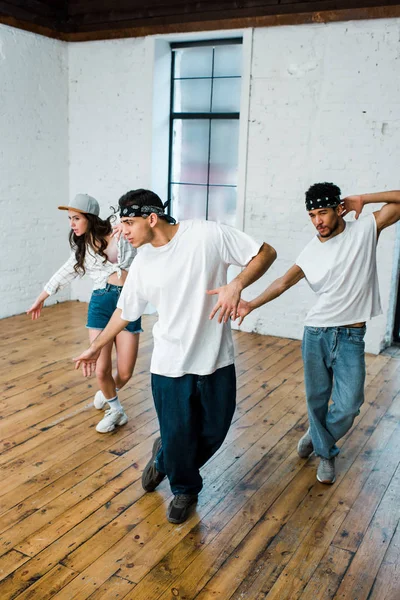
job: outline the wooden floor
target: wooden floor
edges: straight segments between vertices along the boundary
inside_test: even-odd
[[[139,479],[159,429],[149,387],[152,317],[145,317],[138,364],[133,380],[120,394],[130,422],[112,434],[100,435],[94,430],[101,414],[91,406],[96,387],[94,379],[86,380],[74,369],[70,358],[86,347],[85,304],[70,302],[46,309],[40,321],[34,323],[24,315],[0,321],[1,394],[0,577],[0,599],[115,600],[195,599],[297,600],[400,600],[400,359],[389,356],[367,357],[368,369],[366,401],[352,431],[341,442],[337,482],[329,487],[315,481],[316,459],[300,460],[295,445],[307,426],[299,341],[235,332],[238,379],[238,405],[233,424],[222,448],[203,470],[205,484],[195,514],[181,526],[169,525],[164,514],[171,494],[166,480],[154,494],[144,494]]]

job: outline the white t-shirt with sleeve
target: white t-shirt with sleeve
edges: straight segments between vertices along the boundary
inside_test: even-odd
[[[234,362],[234,354],[230,323],[220,324],[216,316],[210,321],[209,316],[217,300],[217,295],[207,295],[205,290],[211,290],[226,284],[228,265],[246,266],[259,251],[260,245],[245,233],[227,226],[210,221],[187,220],[180,222],[178,230],[168,244],[157,248],[147,244],[141,248],[130,270],[117,306],[122,310],[122,318],[128,321],[135,320],[141,316],[148,301],[158,310],[158,320],[153,328],[154,348],[151,364],[151,373],[172,377],[179,377],[185,374],[207,375]]]
[[[304,249],[296,260],[296,264],[301,268],[310,287],[318,296],[317,302],[306,316],[305,325],[316,327],[334,327],[353,324],[366,321],[382,313],[380,300],[376,261],[377,229],[376,220],[372,214],[352,222],[347,222],[343,232],[325,242],[320,242],[318,235],[314,237]]]

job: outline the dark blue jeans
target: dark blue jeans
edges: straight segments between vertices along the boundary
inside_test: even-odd
[[[209,375],[203,376],[189,374],[176,378],[168,377],[152,374],[151,379],[153,396],[159,421],[162,441],[162,449],[156,457],[156,469],[167,475],[173,494],[198,494],[202,488],[202,479],[199,470],[219,448],[223,442],[229,429],[236,405],[236,376],[234,364],[222,368]]]
[[[307,403],[310,429],[311,436],[316,454],[325,458],[330,458],[340,453],[335,443],[345,435],[352,425],[364,401],[365,364],[364,345],[365,327],[357,328],[335,327],[305,327],[302,345]],[[330,397],[332,401],[329,407]]]

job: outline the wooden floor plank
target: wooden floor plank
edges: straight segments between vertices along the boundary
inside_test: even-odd
[[[149,570],[149,566],[153,563],[156,555],[164,555],[171,545],[175,545],[184,534],[185,530],[197,522],[202,514],[208,514],[219,500],[219,496],[231,489],[236,477],[240,477],[240,468],[236,463],[231,470],[227,472],[224,480],[218,482],[220,487],[212,485],[206,493],[202,494],[196,513],[188,523],[180,530],[165,522],[159,525],[165,506],[161,507],[147,519],[145,523],[135,526],[135,535],[125,537],[107,553],[82,574],[94,578],[100,573],[106,573],[108,569],[112,571],[115,562],[114,568],[120,568],[119,573],[129,579],[136,576],[136,569],[132,571],[132,562],[136,561],[142,571],[140,556],[138,559],[136,554],[142,555],[145,553],[148,558],[144,567],[145,570]],[[256,465],[259,461],[259,455],[254,451],[254,459]],[[276,439],[280,439],[279,432]]]
[[[362,420],[353,430],[352,434],[344,445],[340,468],[337,477],[337,486],[326,486],[316,483],[310,491],[308,498],[304,501],[288,523],[275,538],[271,547],[267,549],[266,556],[268,558],[266,567],[253,583],[246,589],[246,593],[255,594],[261,590],[274,600],[295,600],[300,596],[309,579],[331,543],[345,517],[361,490],[369,474],[385,449],[389,455],[392,448],[388,445],[392,438],[396,425],[389,420],[382,420],[375,430],[361,427]],[[373,407],[365,414],[365,420],[375,419],[375,412],[383,409]],[[243,585],[232,598],[239,598]],[[360,452],[364,447],[366,451]]]
[[[32,515],[31,521],[35,521],[35,525],[39,526],[39,519],[36,518],[36,513],[40,510],[41,514],[46,514],[46,520],[49,516],[48,506],[57,498],[63,495],[67,490],[74,489],[74,495],[76,487],[79,483],[109,463],[116,459],[116,457],[107,452],[98,454],[92,459],[79,466],[37,492],[7,511],[0,515],[0,532],[5,532],[9,529]],[[8,542],[10,538],[6,532],[5,536]],[[62,499],[62,507],[67,506]]]
[[[332,600],[333,597],[339,585],[353,558],[353,553],[331,545],[316,569],[299,600],[314,600],[318,597],[318,600]]]
[[[26,591],[16,597],[16,600],[49,600],[54,597],[57,592],[64,587],[67,583],[75,578],[77,574],[63,565],[56,565],[53,569],[48,572],[45,576],[35,583]]]
[[[95,379],[84,380],[73,368],[71,357],[88,345],[85,324],[87,304],[67,302],[44,309],[41,320],[33,322],[25,314],[1,321],[0,362],[6,369],[0,377],[0,476],[0,599],[128,600],[195,600],[262,600],[397,600],[399,551],[400,361],[388,355],[367,356],[366,399],[354,427],[340,442],[337,483],[326,487],[315,481],[316,457],[305,461],[298,458],[295,445],[307,426],[301,353],[299,341],[234,331],[238,382],[237,405],[231,428],[222,447],[202,470],[205,485],[190,519],[179,527],[169,524],[164,515],[172,494],[166,479],[154,494],[144,494],[139,478],[159,429],[151,394],[149,372],[154,316],[144,316],[138,360],[132,380],[119,394],[129,417],[129,423],[112,434],[100,436],[94,429],[102,414],[91,406],[96,387]]]
[[[366,530],[391,480],[400,460],[400,426],[398,426],[397,431],[394,432],[394,443],[392,447],[392,451],[377,463],[376,467],[369,477],[365,485],[334,539],[333,544],[338,547],[354,552],[356,552],[358,547],[364,536]]]
[[[309,477],[305,497],[300,499],[295,511],[287,513],[283,519],[280,513],[281,507],[292,501],[292,493],[304,476],[300,472],[273,507],[266,514],[264,520],[257,523],[248,537],[243,540],[239,546],[226,561],[213,580],[207,584],[204,593],[204,599],[209,591],[220,590],[223,580],[225,587],[230,587],[231,593],[225,597],[230,597],[234,588],[231,578],[233,569],[235,570],[239,587],[236,593],[232,597],[236,598],[249,597],[256,597],[258,593],[267,593],[290,559],[294,554],[296,548],[302,548],[302,540],[308,529],[314,522],[318,514],[334,492],[334,488],[321,485],[315,481],[315,467],[313,462],[309,461],[304,464],[303,470],[307,470]],[[381,434],[380,443],[385,439]]]
[[[400,524],[398,524],[396,531],[391,541],[389,546],[374,582],[372,590],[369,596],[369,600],[397,600],[400,588]]]
[[[129,593],[135,588],[134,584],[117,576],[113,576],[103,584],[104,585],[90,596],[90,600],[121,600]]]
[[[228,452],[230,457],[233,453],[235,457],[234,463],[234,467],[239,473],[240,465],[240,458],[239,454],[243,456],[245,449],[251,447],[251,442],[249,438],[248,445],[250,441],[250,446],[243,446],[243,441],[240,448],[239,445],[233,452],[231,447],[225,450],[227,454]],[[224,473],[226,465],[227,468],[230,463],[232,471],[232,460],[231,457],[222,469],[215,466],[211,460],[209,464],[208,469],[214,479],[218,478],[220,473]],[[87,560],[88,555],[92,555],[93,551],[88,552],[84,546],[78,552],[86,562],[86,566],[88,565]],[[267,451],[267,445],[261,445],[261,453],[259,454],[254,453],[254,461],[257,462],[262,455]],[[79,568],[75,562],[67,562],[73,569],[79,570],[83,565],[81,561]],[[101,533],[100,537],[104,537],[109,540],[106,531],[102,532]],[[271,442],[273,438],[272,436],[268,439]],[[118,532],[115,529],[114,535]],[[246,461],[248,461],[248,457],[246,457]],[[205,471],[203,475],[207,475]]]
[[[11,573],[25,563],[29,561],[29,557],[18,552],[14,550],[10,550],[9,552],[0,557],[0,580],[4,579]]]
[[[316,508],[316,501],[311,499],[311,502],[309,499],[308,504],[310,514],[314,514],[313,513]],[[291,538],[293,537],[291,529],[290,528],[287,530],[290,535],[289,534],[288,548],[292,548],[292,542]],[[238,561],[236,557],[236,553],[235,553],[233,561],[235,563],[235,567],[237,570],[238,566]],[[284,558],[286,558],[290,556],[290,552],[285,550]],[[297,529],[299,525],[299,522],[301,522],[301,519],[295,518],[296,524]],[[306,515],[306,518],[302,520],[306,523],[308,522],[308,518]],[[260,540],[261,539],[266,536],[265,532],[264,534],[260,536]],[[361,428],[361,440],[364,436],[364,433],[363,435]],[[318,495],[318,496],[317,500],[320,501],[321,496]],[[229,580],[229,569],[227,569],[228,574],[227,576]],[[248,558],[248,554],[245,561],[245,565],[249,557]],[[310,490],[311,496],[313,496],[312,491],[313,490]],[[257,571],[257,567],[255,567],[254,571]],[[267,563],[268,561],[268,555],[266,559]],[[241,597],[239,593],[237,598]],[[255,544],[255,547],[257,547],[257,544]],[[262,562],[265,559],[261,559]],[[327,493],[326,490],[325,493]],[[323,485],[322,488],[324,487]],[[307,509],[307,504],[306,507]],[[247,589],[246,592],[247,594]]]
[[[390,544],[400,520],[400,464],[378,508],[354,558],[333,600],[346,600],[350,598],[358,598],[358,600],[366,600],[373,585],[386,551]]]
[[[98,548],[98,540],[95,535],[102,531],[108,523],[113,522],[107,534],[107,549],[109,543],[108,538],[114,534],[113,529],[122,526],[125,534],[132,530],[138,522],[145,518],[159,506],[162,500],[160,493],[144,495],[140,483],[136,482],[100,508],[86,519],[62,536],[20,568],[16,568],[9,578],[0,585],[0,594],[13,595],[29,587],[31,581],[46,574],[58,562],[65,562],[65,557],[74,555],[74,550],[88,540],[95,542],[88,544],[87,549],[94,552],[93,561],[104,552],[104,548]],[[86,564],[91,564],[91,556],[85,556]],[[121,533],[118,533],[117,539],[121,539]],[[167,490],[166,497],[171,493]],[[114,544],[112,538],[110,544]],[[132,511],[128,510],[132,506]]]
[[[76,447],[74,453],[69,455],[65,461],[54,466],[51,461],[37,465],[34,476],[27,468],[28,480],[21,476],[19,472],[18,491],[17,493],[12,486],[0,499],[0,511],[6,510],[34,493],[54,480],[53,471],[60,477],[76,465],[95,455],[103,450],[107,450],[114,454],[121,454],[118,449],[125,438],[132,440],[127,450],[132,449],[140,439],[138,432],[142,427],[145,436],[158,429],[154,408],[147,410],[143,409],[143,405],[139,403],[138,408],[127,409],[128,413],[132,418],[128,425],[122,429],[115,432],[110,436],[100,436],[92,430],[98,417],[91,416],[89,421],[82,421],[80,414],[74,419],[76,428],[80,428],[80,436],[85,443],[82,448]],[[58,443],[62,442],[63,433],[58,435]],[[67,440],[70,435],[69,430],[66,434]],[[65,431],[65,420],[64,425],[61,429]],[[47,447],[41,452],[45,454]],[[27,459],[30,454],[28,447]]]
[[[140,478],[141,471],[146,463],[148,452],[154,440],[147,435],[145,440],[123,456],[119,457],[63,494],[39,512],[44,515],[45,526],[40,528],[40,519],[37,513],[21,522],[19,527],[13,529],[22,540],[15,548],[28,555],[33,556],[66,532],[93,512],[100,506],[107,503],[120,492]],[[0,545],[3,540],[0,536]],[[33,528],[34,533],[30,534]]]

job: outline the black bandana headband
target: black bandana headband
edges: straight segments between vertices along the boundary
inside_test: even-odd
[[[320,209],[325,208],[334,208],[338,206],[341,202],[340,196],[323,196],[319,198],[310,199],[306,199],[306,210],[308,211]]]
[[[146,217],[153,213],[157,215],[161,218],[172,224],[176,223],[175,219],[169,215],[165,213],[164,208],[159,207],[151,205],[145,205],[141,206],[137,205],[131,205],[120,210],[120,218],[137,217],[141,216]]]

